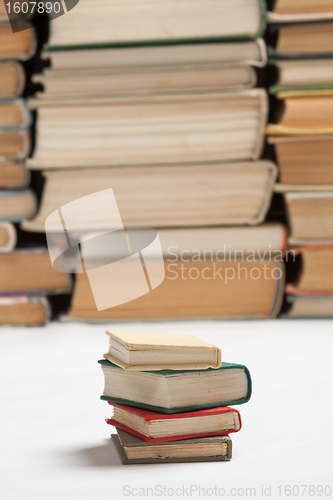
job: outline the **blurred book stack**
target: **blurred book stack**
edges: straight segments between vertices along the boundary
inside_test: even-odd
[[[115,0],[102,0],[96,5],[88,0],[81,0],[73,10],[50,23],[50,38],[41,57],[50,60],[50,66],[33,79],[44,87],[28,104],[37,111],[36,145],[28,164],[29,169],[42,171],[46,181],[40,210],[35,218],[22,224],[24,230],[44,232],[47,215],[73,200],[112,187],[124,226],[151,226],[158,229],[166,262],[166,279],[156,290],[130,303],[98,312],[85,274],[77,274],[72,304],[67,319],[102,320],[116,319],[190,317],[274,317],[279,313],[284,287],[283,259],[269,258],[285,251],[285,230],[280,224],[262,225],[269,209],[277,173],[275,163],[261,159],[268,109],[267,91],[256,86],[256,67],[266,66],[266,46],[261,36],[266,24],[265,3],[258,0],[175,2],[170,0],[154,2],[133,2],[130,7]],[[97,226],[91,225],[92,213],[81,213],[87,224],[72,220],[71,231],[93,232]],[[247,255],[251,250],[253,255],[245,262],[237,262],[240,254]],[[215,255],[219,250],[227,255],[222,261]],[[213,254],[209,261],[202,259],[206,251]],[[183,260],[184,252],[191,254],[190,260]],[[184,268],[190,278],[179,276]],[[235,277],[228,283],[226,272]]]
[[[112,418],[105,419],[108,424],[116,427],[117,433],[111,436],[123,464],[148,463],[229,461],[232,456],[232,442],[228,434],[240,431],[242,425],[240,413],[227,405],[245,404],[250,398],[252,388],[250,373],[244,365],[221,362],[221,352],[219,348],[189,335],[111,331],[107,333],[109,337],[109,351],[100,362],[105,379],[105,387],[102,399],[108,402],[113,411]]]
[[[0,2],[0,325],[43,325],[50,319],[50,307],[45,294],[51,291],[63,291],[69,289],[69,278],[55,272],[51,266],[47,252],[41,248],[33,248],[17,249],[18,231],[16,224],[35,215],[37,208],[37,200],[33,191],[29,189],[30,173],[25,167],[26,160],[31,148],[31,129],[32,119],[31,114],[22,95],[26,85],[26,75],[24,63],[34,56],[37,44],[35,30],[28,21],[18,18],[16,22],[23,30],[14,33],[9,23],[4,3]],[[33,242],[25,241],[25,247],[31,247]]]
[[[21,96],[25,87],[25,72],[22,62],[28,59],[34,55],[36,44],[35,32],[32,28],[14,34],[10,25],[5,19],[6,12],[2,13],[3,4],[0,4],[0,190],[0,219],[8,221],[17,222],[25,218],[34,216],[36,209],[36,201],[32,192],[26,189],[29,183],[30,177],[25,165],[25,159],[30,151],[30,129],[32,118],[25,101]],[[6,224],[1,226],[0,246],[2,250],[11,251],[15,246],[15,237],[13,228]],[[17,23],[27,23],[18,19]]]
[[[280,181],[276,189],[284,195],[290,227],[289,244],[295,247],[302,260],[302,265],[297,281],[288,284],[286,289],[291,307],[289,311],[290,316],[324,317],[333,315],[333,283],[332,279],[333,257],[333,197],[333,2],[329,0],[323,1],[277,0],[268,14],[269,21],[273,23],[269,29],[276,39],[276,46],[268,48],[269,62],[277,67],[277,81],[269,90],[280,102],[275,122],[268,125],[268,141],[274,145],[280,173]]]

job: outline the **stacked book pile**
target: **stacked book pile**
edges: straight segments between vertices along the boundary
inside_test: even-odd
[[[31,149],[30,138],[31,114],[27,107],[24,99],[20,97],[25,89],[25,72],[22,62],[28,59],[34,55],[36,44],[35,33],[31,28],[14,34],[8,20],[4,5],[1,2],[0,9],[0,190],[0,220],[6,222],[1,222],[0,231],[0,252],[10,252],[15,248],[16,240],[16,230],[10,222],[19,222],[24,218],[34,216],[37,208],[34,194],[27,189],[30,178],[29,172],[25,169],[25,160]]]
[[[229,434],[241,430],[241,418],[238,411],[228,406],[246,403],[251,395],[251,379],[248,369],[243,365],[221,362],[221,352],[219,348],[188,335],[141,333],[112,331],[107,333],[110,341],[109,351],[100,362],[105,378],[105,389],[101,399],[105,400],[113,407],[113,416],[105,421],[117,428],[117,434],[113,434],[112,438],[123,464],[140,463],[223,461],[230,460],[232,455],[232,444]]]
[[[277,67],[277,83],[269,90],[280,102],[275,122],[268,126],[268,139],[275,147],[277,162],[280,169],[280,184],[275,188],[284,195],[290,228],[289,242],[295,249],[301,260],[301,267],[296,281],[288,284],[286,289],[290,305],[289,316],[314,316],[324,317],[333,315],[333,134],[333,5],[331,1],[320,2],[314,1],[300,2],[296,0],[277,0],[272,11],[267,15],[271,23],[270,32],[276,36],[276,47],[269,47],[270,62]]]
[[[282,255],[285,248],[285,231],[281,225],[259,225],[266,220],[277,175],[276,164],[261,159],[268,108],[266,91],[256,86],[255,68],[266,65],[266,48],[261,36],[265,28],[265,4],[259,0],[201,0],[194,4],[169,0],[153,2],[132,2],[130,7],[117,0],[102,0],[97,3],[81,0],[73,10],[50,23],[50,37],[42,56],[50,60],[50,67],[34,79],[44,87],[29,104],[37,111],[36,146],[28,163],[29,169],[42,171],[45,178],[44,194],[38,216],[23,223],[24,230],[44,232],[46,218],[54,211],[74,200],[112,187],[124,226],[150,226],[158,229],[166,265],[166,279],[157,289],[132,302],[98,312],[86,273],[77,274],[72,302],[67,319],[100,320],[141,318],[192,317],[274,317],[279,313],[284,287],[284,271],[282,259],[269,258],[277,252]],[[98,214],[91,205],[82,208],[81,218],[70,221],[71,230],[91,233],[102,225]]]
[[[30,173],[25,166],[25,161],[31,150],[31,130],[32,118],[23,96],[26,86],[26,77],[25,62],[34,56],[37,44],[35,30],[29,22],[18,18],[16,24],[20,25],[21,31],[13,32],[7,16],[4,3],[0,1],[0,324],[44,325],[50,317],[50,307],[45,295],[51,291],[57,292],[69,290],[68,277],[55,272],[51,266],[47,252],[41,248],[18,250],[17,243],[19,239],[27,243],[15,224],[35,215],[37,208],[36,196],[28,187],[30,180]]]

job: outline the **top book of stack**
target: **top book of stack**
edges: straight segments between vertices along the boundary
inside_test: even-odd
[[[106,333],[109,337],[109,352],[103,355],[108,361],[126,370],[133,371],[170,370],[204,370],[208,368],[220,368],[221,364],[221,350],[217,347],[207,343],[190,335],[184,335],[142,332],[139,334],[135,332],[115,331],[107,331]]]
[[[77,6],[53,25],[49,45],[53,50],[76,47],[101,45],[146,44],[159,42],[176,43],[183,41],[191,41],[231,39],[251,39],[261,36],[265,28],[266,19],[265,2],[261,0],[195,0],[197,1],[182,0],[175,3],[174,0],[157,0],[153,2],[136,0],[130,2],[115,0],[100,0],[92,2],[88,0],[80,0]]]

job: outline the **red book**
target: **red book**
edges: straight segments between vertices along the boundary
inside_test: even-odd
[[[107,423],[138,437],[149,443],[153,443],[182,440],[200,437],[213,436],[220,436],[239,431],[242,425],[240,413],[235,409],[228,407],[220,407],[196,411],[170,414],[164,414],[134,407],[127,406],[109,402],[110,405],[114,407],[114,414],[112,418],[106,419]]]

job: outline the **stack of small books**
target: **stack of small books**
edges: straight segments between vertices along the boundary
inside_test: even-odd
[[[241,418],[238,411],[228,406],[246,403],[251,395],[251,379],[249,371],[244,365],[222,362],[220,348],[188,335],[143,333],[116,331],[106,331],[110,341],[109,350],[99,362],[102,366],[105,378],[105,387],[102,399],[107,401],[113,408],[113,416],[105,421],[116,428],[118,433],[111,436],[123,464],[182,462],[227,461],[232,458],[232,442],[228,434],[241,430]]]

